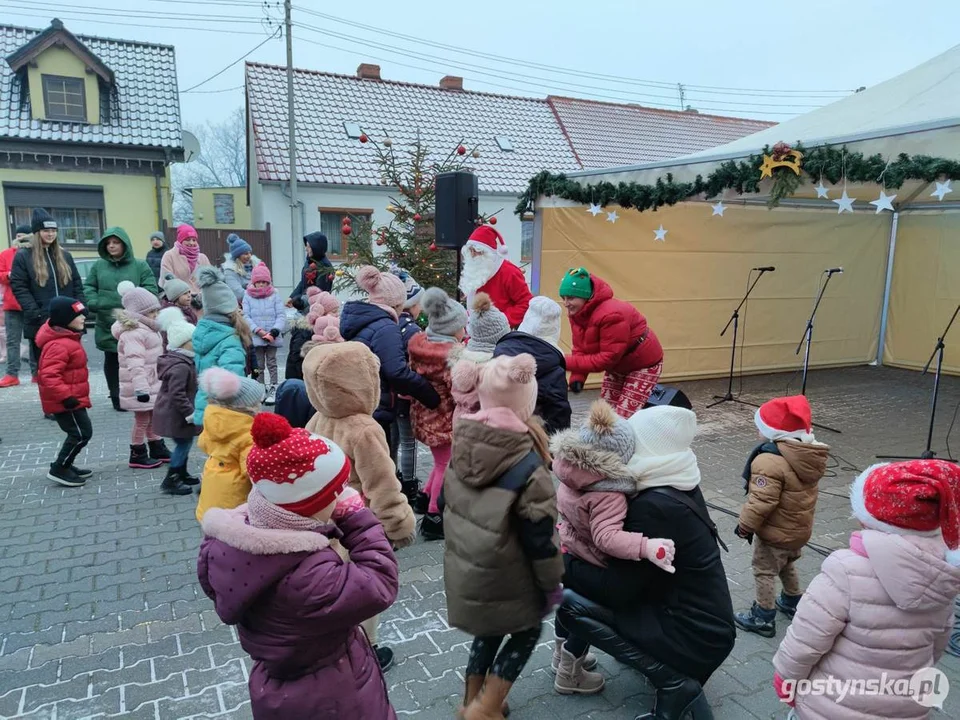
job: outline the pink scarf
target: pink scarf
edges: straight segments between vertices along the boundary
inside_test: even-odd
[[[862,557],[869,557],[865,547],[860,530],[856,531],[851,534],[850,543],[849,545],[851,550]]]
[[[198,257],[200,252],[199,245],[191,246],[186,246],[179,239],[175,242],[175,246],[180,254],[186,259],[191,273],[196,269],[198,262]]]
[[[246,292],[251,298],[260,299],[268,298],[275,293],[275,289],[272,284],[265,287],[259,288],[255,287],[252,282],[247,287]]]

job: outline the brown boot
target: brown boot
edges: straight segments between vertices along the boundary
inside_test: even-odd
[[[578,658],[564,648],[561,651],[560,661],[555,679],[555,690],[560,694],[581,694],[590,695],[598,693],[603,689],[605,682],[602,674],[586,671],[584,667],[585,657]]]
[[[503,707],[513,683],[507,681],[493,674],[488,674],[481,692],[465,710],[464,715],[464,720],[504,720]]]
[[[465,677],[465,689],[463,703],[457,714],[458,718],[463,718],[466,709],[480,693],[486,676],[478,674],[467,674]]]

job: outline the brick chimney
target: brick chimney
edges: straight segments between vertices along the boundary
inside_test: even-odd
[[[357,77],[362,79],[381,80],[381,75],[380,66],[376,64],[361,63],[357,69]]]
[[[447,75],[440,80],[439,85],[442,89],[459,91],[463,90],[463,77]]]

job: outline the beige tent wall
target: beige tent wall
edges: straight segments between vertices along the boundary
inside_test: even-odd
[[[960,211],[913,211],[900,214],[886,336],[883,356],[885,364],[909,368],[922,368],[928,360],[937,340],[960,301]],[[953,326],[945,344],[944,367],[952,373],[960,375],[960,319]]]
[[[745,373],[798,368],[802,359],[793,353],[803,333],[823,269],[843,265],[845,273],[832,279],[817,317],[811,356],[811,366],[865,364],[876,358],[891,216],[861,213],[837,215],[836,211],[735,206],[728,206],[723,217],[712,215],[710,204],[684,203],[651,213],[617,208],[618,220],[611,224],[605,213],[594,217],[583,207],[542,207],[540,291],[556,299],[560,277],[568,268],[582,265],[609,282],[619,298],[631,302],[646,315],[665,347],[664,379],[722,376],[729,372],[730,336],[718,336],[744,291],[748,269],[755,266],[774,265],[777,271],[762,278],[740,320],[747,323],[743,367]],[[654,241],[654,230],[661,224],[668,230],[665,244]],[[569,348],[569,325],[564,321],[563,345]]]

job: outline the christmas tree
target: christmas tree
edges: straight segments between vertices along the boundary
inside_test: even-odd
[[[376,153],[382,184],[396,189],[387,208],[392,218],[387,225],[382,225],[369,221],[344,219],[341,231],[348,240],[348,256],[336,271],[335,290],[359,291],[354,278],[357,271],[362,265],[373,265],[384,272],[398,267],[408,271],[422,287],[439,286],[452,297],[458,297],[456,282],[457,255],[455,250],[438,248],[435,242],[435,195],[436,175],[445,172],[471,169],[466,165],[470,159],[479,157],[479,150],[469,151],[461,142],[448,151],[445,156],[434,156],[419,137],[413,142],[398,148],[389,137],[378,141],[364,132],[359,141]],[[496,217],[478,216],[477,223],[496,222]]]

